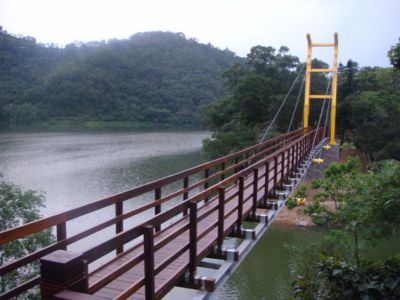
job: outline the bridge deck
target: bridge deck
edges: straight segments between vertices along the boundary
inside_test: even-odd
[[[198,255],[198,261],[210,253],[216,244],[218,236],[218,231],[216,226],[216,220],[218,220],[218,197],[213,197],[198,210],[198,216],[212,212],[198,223],[198,237],[209,231],[204,237],[199,240],[197,245]],[[170,264],[155,277],[155,290],[157,295],[163,295],[175,284],[180,280],[188,266],[189,262],[189,253],[187,249],[183,254],[178,257],[174,262]],[[144,264],[141,262],[124,274],[113,281],[105,287],[94,294],[107,299],[112,299],[117,298],[134,283],[144,279]],[[143,244],[139,244],[132,249],[127,251],[106,265],[92,273],[89,279],[89,286],[104,276],[112,274],[116,268],[143,253]],[[224,235],[231,233],[238,219],[237,209],[238,205],[238,186],[237,184],[226,191],[226,198],[229,199],[225,204],[224,217]],[[161,248],[155,252],[155,268],[171,256],[171,254],[178,252],[188,245],[189,241],[189,230],[185,230],[184,232]],[[243,209],[243,217],[247,217],[251,211],[252,207],[253,184],[253,174],[246,177],[245,183]],[[184,227],[189,225],[189,216],[185,215],[178,221],[155,235],[155,243],[159,242],[170,234]],[[263,188],[260,188],[257,194],[258,203],[264,198],[264,194],[265,172],[265,166],[259,168],[259,175],[258,186]],[[127,299],[145,299],[143,287]],[[273,182],[270,182],[269,187],[273,189]],[[274,169],[274,163],[271,163],[270,168]]]

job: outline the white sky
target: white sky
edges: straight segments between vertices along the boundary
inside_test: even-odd
[[[136,32],[159,30],[163,31],[182,32],[188,37],[196,38],[203,43],[210,43],[222,49],[228,48],[241,56],[245,56],[252,46],[259,45],[278,47],[282,45],[288,46],[293,54],[304,60],[306,53],[306,33],[310,32],[314,42],[333,42],[333,32],[338,32],[340,49],[339,60],[343,62],[353,58],[363,66],[368,65],[389,66],[387,52],[391,46],[398,42],[400,35],[400,0],[212,0],[143,0],[139,1],[133,0],[0,0],[0,25],[10,33],[31,36],[43,43],[54,43],[62,46],[75,41],[84,41],[105,40],[113,38],[127,38]],[[331,53],[322,52],[315,53],[318,58],[330,62]]]

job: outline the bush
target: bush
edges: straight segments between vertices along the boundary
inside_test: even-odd
[[[44,199],[43,194],[33,191],[23,191],[17,186],[0,180],[0,231],[19,226],[34,220],[40,218],[39,208],[43,207]],[[45,230],[35,234],[10,242],[6,244],[0,245],[0,266],[6,265],[9,262],[24,256],[52,243],[54,240],[51,230]],[[17,270],[0,277],[0,294],[7,291],[36,276],[39,272],[39,261],[33,263],[20,268]],[[38,299],[38,291],[35,289],[24,294],[24,299]]]

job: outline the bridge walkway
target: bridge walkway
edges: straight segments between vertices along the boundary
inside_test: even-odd
[[[197,247],[197,260],[199,261],[213,251],[213,247],[217,245],[218,233],[217,223],[218,217],[218,197],[214,197],[202,205],[198,210],[198,216],[206,216],[197,224],[197,236],[198,240]],[[156,295],[160,295],[165,294],[172,282],[178,283],[185,272],[189,264],[189,250],[186,250],[172,263],[155,276],[155,283]],[[144,280],[144,263],[142,262],[137,265],[95,293],[94,295],[109,299],[117,298],[135,282]],[[139,256],[143,253],[143,245],[137,245],[133,249],[126,251],[120,256],[100,269],[91,274],[89,280],[89,286],[94,284],[103,277],[111,275],[119,266]],[[228,199],[225,203],[224,214],[224,236],[228,235],[234,231],[234,227],[238,219],[238,185],[235,185],[226,191],[225,197]],[[185,229],[179,236],[175,238],[155,252],[155,267],[156,269],[173,254],[181,252],[189,243],[189,229]],[[189,227],[189,215],[186,215],[177,222],[155,235],[154,240],[155,245],[162,243],[162,241],[175,232]],[[252,201],[253,195],[253,181],[254,177],[252,173],[246,178],[244,183],[246,187],[244,190],[243,213],[242,218],[246,218],[250,214],[253,205]],[[258,186],[262,187],[257,193],[257,202],[259,206],[264,199],[265,167],[263,166],[258,169],[261,177],[258,181]],[[144,286],[127,299],[145,299],[145,295]],[[273,182],[270,182],[270,188],[273,189]],[[272,163],[271,168],[275,168]]]

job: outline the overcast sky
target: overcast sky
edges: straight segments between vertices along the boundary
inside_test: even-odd
[[[310,33],[314,42],[333,42],[333,33],[338,31],[340,48],[339,59],[343,63],[350,59],[356,60],[363,66],[389,66],[387,55],[389,48],[397,42],[400,35],[400,0],[199,0],[195,1],[187,0],[7,0],[0,0],[0,25],[10,33],[32,36],[42,43],[54,43],[61,46],[76,41],[88,41],[126,38],[138,32],[159,30],[163,31],[182,32],[188,37],[196,38],[203,43],[209,43],[222,49],[228,48],[240,56],[245,56],[253,45],[261,45],[278,47],[282,45],[288,46],[293,54],[304,60],[306,53],[306,33]],[[331,53],[326,49],[314,53],[317,57],[330,62]]]

